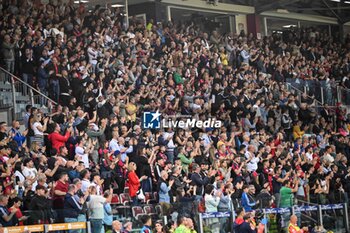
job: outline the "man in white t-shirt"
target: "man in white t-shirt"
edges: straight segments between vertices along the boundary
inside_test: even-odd
[[[82,184],[81,189],[84,194],[87,190],[88,190],[91,185],[90,178],[90,173],[87,169],[83,169],[85,170],[82,170],[80,174],[82,178]]]
[[[89,168],[89,160],[88,153],[86,153],[86,151],[84,147],[85,140],[81,138],[80,138],[78,139],[77,140],[77,144],[78,144],[75,149],[75,152],[77,160],[80,161],[84,162],[84,164],[85,168]]]
[[[26,158],[23,163],[24,167],[22,171],[22,173],[25,177],[27,179],[35,179],[37,175],[38,171],[37,170],[34,166],[33,160],[30,158]]]
[[[106,198],[100,195],[97,195],[97,191],[95,186],[91,186],[89,189],[90,195],[90,199],[87,203],[90,219],[92,230],[92,232],[101,232],[102,226],[103,228],[104,208],[104,203],[106,202]]]

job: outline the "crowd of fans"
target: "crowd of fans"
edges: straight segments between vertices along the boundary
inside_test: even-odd
[[[156,222],[154,232],[195,232],[192,219],[197,212],[231,211],[231,202],[241,217],[234,225],[236,232],[255,232],[254,211],[261,208],[278,207],[291,207],[296,202],[321,204],[343,202],[350,191],[349,141],[350,119],[341,105],[316,108],[313,99],[290,91],[285,84],[286,78],[333,82],[350,89],[350,39],[342,43],[326,33],[311,29],[300,30],[282,35],[277,34],[259,39],[245,33],[221,35],[215,31],[209,34],[201,31],[193,24],[168,22],[155,24],[151,19],[147,24],[131,18],[128,29],[123,22],[123,14],[116,8],[96,6],[93,10],[86,9],[84,5],[51,0],[47,5],[37,1],[3,1],[0,11],[1,54],[4,67],[59,103],[51,115],[28,104],[24,118],[25,130],[21,131],[19,121],[0,122],[0,225],[7,226],[40,223],[90,221],[93,233],[103,232],[113,228],[115,232],[120,232],[123,225],[112,217],[115,210],[111,204],[116,194],[128,193],[132,206],[142,205],[148,193],[161,206],[163,214],[170,216],[177,212],[177,223],[172,222],[163,228],[163,222]],[[181,115],[177,119],[189,117],[200,120],[214,119],[222,121],[221,128],[176,128],[146,129],[142,128],[143,112],[158,112],[164,117]],[[228,232],[226,221],[212,219],[206,223],[213,232]],[[144,216],[142,232],[152,232],[152,219]],[[278,229],[288,226],[289,215],[284,215]],[[131,222],[125,222],[125,233],[131,230]]]

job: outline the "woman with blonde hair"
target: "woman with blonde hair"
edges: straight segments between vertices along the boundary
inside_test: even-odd
[[[128,166],[128,180],[129,194],[133,202],[133,205],[137,205],[138,203],[137,193],[140,188],[140,185],[141,181],[147,179],[147,176],[142,176],[140,179],[137,175],[136,172],[135,172],[137,168],[136,163],[132,162],[130,162]]]

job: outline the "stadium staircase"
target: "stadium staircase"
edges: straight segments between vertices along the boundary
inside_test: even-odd
[[[37,89],[31,86],[24,82],[18,77],[10,73],[2,67],[0,67],[0,121],[6,121],[6,117],[8,125],[14,119],[22,121],[25,114],[25,109],[26,105],[30,104],[35,107],[42,109],[42,111],[48,113],[52,111],[53,106],[57,105],[57,103]]]

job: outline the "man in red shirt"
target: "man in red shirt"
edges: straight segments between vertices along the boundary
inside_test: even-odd
[[[64,204],[64,198],[67,192],[68,192],[69,180],[68,174],[64,172],[62,172],[59,177],[61,177],[59,179],[56,183],[54,187],[53,200],[53,208],[57,210],[63,210]],[[64,216],[60,216],[60,213],[64,212],[62,211],[58,211],[58,214],[59,218]]]
[[[60,147],[65,146],[65,144],[69,138],[70,136],[71,130],[72,132],[72,127],[68,128],[64,136],[63,137],[60,133],[60,127],[57,123],[55,129],[53,133],[49,134],[48,138],[51,142],[52,144],[52,148],[54,148],[58,151],[60,151]]]

